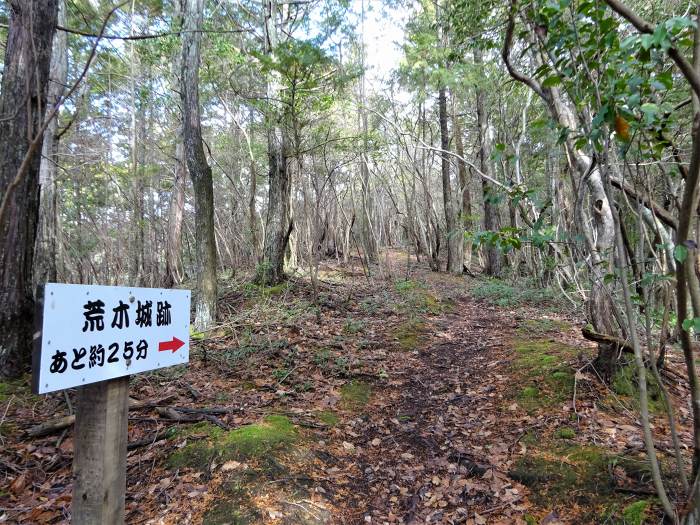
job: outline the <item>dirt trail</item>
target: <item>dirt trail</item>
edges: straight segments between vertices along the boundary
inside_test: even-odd
[[[503,427],[500,412],[502,401],[497,384],[508,379],[498,373],[504,363],[497,356],[503,350],[510,326],[493,308],[479,305],[462,296],[455,303],[451,312],[431,320],[426,328],[426,339],[415,352],[405,353],[393,360],[389,384],[377,392],[376,399],[354,426],[359,437],[352,443],[360,450],[353,458],[348,458],[347,467],[357,469],[358,493],[345,507],[360,510],[374,522],[433,523],[463,522],[479,509],[482,516],[511,518],[525,509],[518,505],[523,493],[510,483],[504,470],[503,460],[523,429]]]
[[[167,408],[152,407],[131,413],[129,442],[139,444],[128,457],[127,522],[135,524],[376,524],[593,523],[618,519],[649,492],[644,466],[623,462],[621,454],[640,454],[638,431],[633,417],[602,408],[610,396],[579,370],[576,407],[572,405],[575,372],[592,352],[571,324],[543,305],[494,306],[490,300],[472,298],[473,288],[494,283],[432,273],[421,265],[405,270],[405,257],[389,259],[383,273],[367,281],[361,270],[329,265],[322,271],[318,299],[306,278],[298,278],[283,286],[262,290],[243,281],[231,283],[220,304],[223,325],[204,339],[194,333],[190,367],[136,377],[131,386],[132,397],[150,400],[167,398]],[[8,510],[6,520],[11,523],[66,523],[70,514],[72,433],[27,440],[21,431],[66,409],[63,396],[33,397],[20,382],[3,388],[13,388],[4,425],[13,427],[0,454],[7,490],[0,494],[0,507]],[[179,412],[201,422],[172,421],[179,408],[206,412]],[[645,504],[637,514],[643,517],[651,504]]]

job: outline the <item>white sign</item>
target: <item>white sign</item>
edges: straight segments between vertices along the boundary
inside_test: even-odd
[[[33,368],[35,393],[45,393],[189,362],[190,291],[184,290],[47,283],[44,290],[43,318],[40,336],[40,350],[35,350]]]

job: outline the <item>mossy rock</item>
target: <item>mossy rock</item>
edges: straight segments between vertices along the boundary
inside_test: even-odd
[[[221,461],[237,458],[261,457],[275,450],[283,448],[294,443],[298,438],[297,430],[288,418],[278,415],[271,415],[264,418],[261,422],[252,424],[230,431],[225,431],[213,425],[206,423],[196,425],[182,434],[193,438],[199,434],[204,434],[204,439],[190,443],[181,449],[172,454],[168,460],[168,467],[173,468],[189,467],[204,470],[213,459]]]
[[[537,450],[516,460],[509,474],[511,478],[527,486],[531,492],[530,499],[536,506],[549,510],[561,508],[577,508],[582,512],[577,516],[576,523],[607,523],[625,525],[629,523],[637,525],[644,523],[644,517],[651,507],[648,501],[646,505],[631,501],[629,496],[616,491],[612,473],[615,467],[622,467],[627,475],[641,484],[650,484],[650,465],[644,456],[639,458],[610,454],[604,449],[594,446],[562,445],[551,448]],[[559,428],[558,433],[567,428]]]
[[[363,408],[370,400],[372,389],[371,385],[362,381],[354,380],[343,385],[340,390],[342,407],[349,410],[358,410]]]
[[[563,448],[557,457],[547,453],[547,458],[533,455],[517,459],[510,473],[511,477],[529,487],[533,493],[533,500],[539,505],[545,506],[557,502],[561,504],[589,504],[597,501],[598,497],[612,494],[613,488],[608,467],[615,457],[608,454],[601,448],[589,446],[575,446]]]

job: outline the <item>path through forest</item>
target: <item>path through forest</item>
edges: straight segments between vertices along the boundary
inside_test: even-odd
[[[533,295],[526,302],[507,294],[526,293],[501,282],[460,278],[431,272],[413,262],[407,274],[405,257],[396,253],[368,280],[358,266],[325,265],[321,272],[317,301],[308,278],[299,277],[278,288],[259,288],[233,278],[220,302],[221,324],[208,336],[193,334],[194,350],[189,368],[166,370],[134,378],[130,394],[142,404],[131,412],[127,499],[127,523],[285,523],[289,524],[416,523],[533,523],[581,522],[640,523],[635,517],[654,512],[638,428],[621,395],[613,394],[580,369],[593,353],[557,303]],[[70,431],[29,439],[22,432],[67,409],[63,395],[34,398],[19,383],[5,385],[2,399],[5,406],[3,465],[13,480],[0,500],[10,522],[58,523],[69,519],[72,440]],[[656,428],[663,438],[663,421]]]

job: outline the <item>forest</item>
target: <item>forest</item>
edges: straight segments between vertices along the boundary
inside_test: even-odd
[[[671,0],[6,0],[0,2],[0,397],[0,523],[90,523],[76,511],[74,461],[81,387],[40,395],[32,391],[32,354],[41,330],[38,310],[46,282],[192,290],[188,363],[127,378],[125,497],[120,512],[94,523],[297,524],[700,524],[700,191],[700,2]]]

